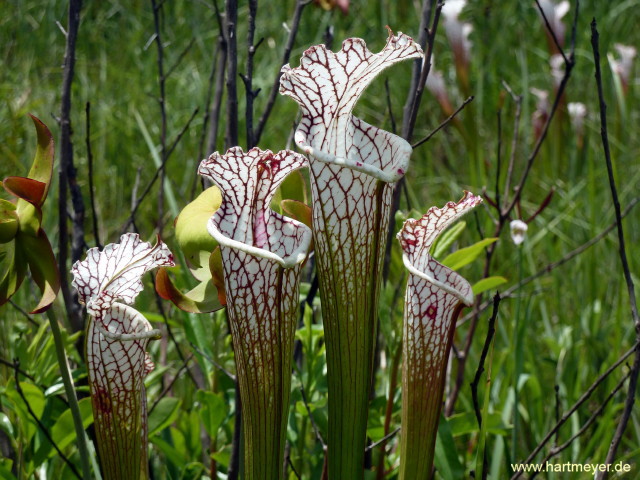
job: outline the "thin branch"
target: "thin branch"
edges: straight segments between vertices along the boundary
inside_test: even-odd
[[[313,429],[317,439],[323,447],[323,451],[326,452],[327,450],[327,445],[321,434],[310,409],[302,381],[300,381],[300,386],[299,388],[304,405],[306,409]],[[300,379],[303,377],[296,364],[294,364],[295,371],[297,372]]]
[[[184,370],[188,370],[188,366],[189,362],[193,359],[193,353],[183,360],[183,363],[167,386],[166,386],[158,396],[158,397],[149,410],[148,413],[150,415],[154,409],[162,399],[166,396],[173,386]]]
[[[385,79],[385,88],[387,104],[391,125],[391,130],[395,135],[397,130],[395,118],[393,111],[390,92],[389,85],[389,80],[387,76]]]
[[[312,2],[310,0],[297,0],[289,33],[286,43],[281,64],[273,84],[263,113],[254,131],[254,139],[256,144],[259,142],[278,95],[280,83],[280,70],[284,65],[288,64],[295,40],[298,32],[303,9],[307,5]]]
[[[168,79],[180,64],[195,43],[195,38],[192,38],[188,45],[183,50],[178,57],[174,63],[167,71],[164,75],[165,80]]]
[[[36,320],[35,322],[34,318],[18,305],[10,299],[9,300],[9,304],[21,314],[26,318],[26,320],[33,324],[34,326],[39,327],[40,325]]]
[[[474,408],[475,413],[479,428],[482,426],[482,418],[481,411],[478,399],[478,388],[484,368],[487,355],[495,333],[495,325],[498,314],[499,306],[501,299],[500,295],[497,291],[493,299],[493,312],[488,324],[488,330],[478,366],[473,381],[470,383]]]
[[[126,232],[135,219],[135,215],[142,202],[149,193],[155,183],[165,170],[166,164],[178,144],[188,129],[190,125],[198,113],[199,109],[197,107],[193,112],[190,117],[169,148],[165,150],[165,155],[160,166],[156,170],[150,182],[148,183],[143,192],[132,204],[130,215],[128,219],[125,223],[122,232]],[[136,189],[138,188],[134,188],[134,194]]]
[[[210,356],[206,353],[199,349],[194,343],[190,342],[190,345],[193,350],[206,359],[223,373],[232,381],[235,383],[237,380],[235,375],[230,372],[217,362]]]
[[[640,344],[636,344],[624,354],[612,365],[591,384],[591,385],[581,396],[568,411],[564,413],[560,419],[551,430],[549,430],[545,436],[524,461],[519,463],[526,464],[531,462],[535,457],[555,434],[557,430],[561,427],[582,404],[587,401],[595,389],[620,365],[631,355],[639,350]],[[523,472],[519,471],[514,474],[510,479],[514,480],[520,477]]]
[[[230,148],[239,144],[238,135],[238,111],[237,88],[237,63],[238,59],[237,50],[237,41],[236,32],[238,13],[238,9],[237,0],[226,0],[225,23],[225,28],[224,32],[228,50],[226,83],[227,93],[227,125],[225,147]]]
[[[96,211],[94,182],[93,159],[90,137],[91,126],[90,121],[90,102],[86,102],[86,106],[85,110],[86,114],[86,131],[85,135],[88,164],[89,186],[90,204],[92,213],[93,233],[96,246],[100,249],[102,249],[102,245],[100,241],[97,215]]]
[[[70,0],[68,11],[68,25],[66,35],[66,44],[63,68],[63,77],[60,116],[58,120],[61,132],[60,140],[59,186],[58,209],[59,218],[58,231],[58,268],[60,272],[61,288],[68,317],[73,331],[83,331],[84,324],[82,310],[77,301],[77,295],[71,291],[68,276],[69,234],[67,219],[68,219],[67,196],[70,190],[74,214],[72,218],[73,222],[71,256],[73,262],[80,257],[84,244],[82,225],[84,218],[84,208],[81,194],[77,185],[75,168],[73,162],[73,146],[71,142],[72,129],[70,116],[71,108],[71,88],[74,75],[76,43],[79,25],[82,4],[81,0]]]
[[[443,1],[437,3],[435,10],[433,22],[431,28],[428,32],[427,39],[427,48],[424,55],[420,77],[415,90],[409,116],[407,125],[403,124],[403,138],[410,142],[412,136],[422,95],[431,66],[431,60],[433,52],[436,34],[442,9],[444,5]]]
[[[574,440],[582,436],[591,425],[603,412],[609,402],[622,387],[631,374],[630,370],[618,383],[616,386],[605,399],[604,401],[594,412],[578,431],[562,444],[551,448],[547,455],[538,463],[546,464],[548,460],[562,452],[572,444]],[[530,478],[532,479],[536,477],[538,472],[534,472]]]
[[[167,126],[165,85],[166,77],[164,73],[164,48],[162,43],[160,23],[160,14],[163,3],[158,4],[155,0],[151,0],[154,22],[155,35],[154,39],[157,49],[157,65],[158,71],[159,93],[158,101],[160,109],[161,123],[160,141],[161,155],[161,167],[156,171],[156,175],[153,180],[153,183],[159,174],[160,180],[160,187],[158,190],[158,213],[157,226],[158,234],[162,236],[164,209],[164,182],[166,173],[164,167],[168,158],[166,144]]]
[[[246,93],[245,112],[246,136],[247,150],[255,146],[254,131],[253,123],[254,117],[254,107],[253,103],[259,91],[259,90],[254,91],[252,86],[253,82],[253,71],[254,57],[257,49],[262,40],[259,41],[258,44],[254,44],[255,27],[258,4],[257,0],[248,0],[249,13],[248,18],[247,43],[247,50],[246,73],[241,75],[245,88]]]
[[[594,56],[595,68],[595,76],[597,85],[600,111],[601,134],[611,193],[615,212],[619,245],[619,253],[629,297],[631,314],[636,333],[636,343],[640,342],[640,320],[636,300],[634,286],[627,258],[620,204],[613,170],[608,138],[606,118],[606,105],[604,97],[600,65],[599,38],[595,17],[591,23],[591,42]],[[606,457],[605,463],[609,464],[613,463],[623,435],[629,421],[635,401],[636,390],[640,368],[640,350],[637,350],[631,371],[628,390],[623,412],[621,416]],[[599,472],[597,478],[606,478],[605,472]]]
[[[546,26],[547,30],[550,34],[557,49],[563,58],[566,65],[569,61],[564,52],[561,46],[554,30],[551,26],[547,17],[545,14],[544,9],[540,6],[539,0],[535,0],[536,5],[543,19]]]
[[[579,255],[604,238],[612,231],[616,228],[617,221],[611,224],[605,229],[597,235],[568,253],[558,260],[550,263],[533,274],[525,278],[520,282],[506,290],[502,294],[503,298],[509,297],[524,286],[563,265]],[[490,302],[484,302],[467,315],[458,321],[457,326],[458,327],[470,320],[474,316],[481,313],[490,306]],[[640,197],[636,197],[629,203],[622,214],[622,218],[626,217],[640,201]]]
[[[522,107],[522,95],[516,95],[505,81],[501,82],[514,101],[516,106],[514,121],[513,133],[509,163],[508,165],[503,194],[504,202],[508,201],[513,174],[519,137],[519,129]]]
[[[76,468],[75,466],[61,450],[53,439],[48,430],[42,423],[33,410],[21,387],[19,379],[19,373],[21,373],[19,366],[20,363],[18,359],[15,359],[13,364],[16,389],[17,392],[23,401],[29,414],[47,439],[54,448],[58,454],[68,466],[72,472],[78,479],[82,480],[83,478]]]
[[[387,441],[392,438],[396,435],[401,431],[401,427],[397,427],[397,428],[376,442],[372,443],[365,448],[365,451],[370,451],[377,447],[379,445]]]
[[[425,137],[412,145],[414,149],[429,141],[432,137],[448,124],[470,103],[474,100],[474,96],[470,96],[446,119],[435,129]]]

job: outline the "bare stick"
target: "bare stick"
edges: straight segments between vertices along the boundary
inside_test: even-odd
[[[365,448],[365,451],[370,451],[377,447],[379,445],[386,442],[390,439],[392,438],[400,432],[401,428],[402,427],[397,427],[397,428],[376,442],[372,443]]]
[[[390,92],[389,85],[389,81],[388,76],[385,80],[385,88],[387,104],[391,125],[392,133],[396,134],[396,129],[397,131],[395,117],[393,111]]]
[[[280,68],[289,62],[290,56],[298,31],[302,13],[304,7],[310,3],[310,0],[297,0],[289,33],[286,43]],[[278,94],[280,83],[280,70],[278,70],[267,101],[265,109],[258,123],[254,132],[254,140],[256,144],[259,142],[265,126],[270,115]]]
[[[502,84],[509,93],[514,101],[516,106],[510,157],[506,176],[504,190],[503,192],[504,202],[508,201],[510,190],[510,185],[513,177],[513,173],[516,156],[518,140],[519,138],[519,129],[522,106],[522,96],[514,94],[514,93],[506,82],[504,80]]]
[[[158,191],[158,215],[157,226],[158,234],[162,236],[164,209],[164,189],[165,171],[164,167],[168,158],[166,144],[167,126],[165,85],[166,77],[164,71],[164,49],[162,43],[160,24],[160,13],[163,3],[158,4],[155,0],[151,0],[154,21],[155,35],[154,37],[157,49],[157,65],[158,71],[159,93],[158,101],[160,109],[161,119],[160,145],[161,147],[161,166],[156,172],[160,177],[160,187]],[[154,183],[157,176],[153,178]]]
[[[75,170],[73,162],[73,147],[71,141],[72,130],[70,117],[71,105],[71,88],[74,74],[75,60],[75,49],[80,18],[81,0],[71,0],[69,4],[65,54],[63,68],[63,79],[59,123],[61,131],[60,142],[59,187],[58,207],[59,217],[58,267],[60,272],[61,288],[68,317],[73,331],[83,331],[84,324],[82,310],[78,303],[76,294],[71,292],[68,277],[68,257],[69,241],[67,199],[68,190],[71,191],[72,204],[74,209],[71,256],[73,261],[79,258],[84,247],[82,224],[84,219],[84,208],[81,195],[77,186]]]
[[[597,85],[600,111],[601,135],[608,176],[616,218],[620,258],[628,291],[631,314],[636,333],[636,343],[640,342],[640,323],[633,282],[627,258],[620,205],[612,164],[608,138],[606,119],[606,105],[604,97],[600,65],[599,38],[595,17],[591,23],[591,42],[594,56],[595,68],[595,76]],[[623,435],[629,421],[635,400],[636,390],[640,368],[640,349],[636,353],[631,371],[628,390],[624,408],[607,454],[605,463],[609,464],[613,463]],[[605,472],[599,472],[597,478],[606,478]]]
[[[575,249],[569,252],[557,261],[550,263],[532,275],[523,279],[522,281],[506,290],[502,294],[503,298],[509,297],[524,286],[533,281],[563,265],[579,255],[604,238],[613,230],[616,228],[617,222],[613,222],[604,230],[597,235]],[[470,320],[475,315],[481,313],[489,307],[490,302],[484,302],[467,315],[458,321],[457,326],[459,326]],[[622,214],[622,218],[626,217],[631,211],[640,201],[640,197],[636,197],[629,203]]]
[[[540,463],[546,464],[546,462],[563,451],[571,445],[575,439],[579,438],[600,415],[604,410],[609,402],[622,387],[631,374],[630,370],[618,383],[614,389],[610,393],[603,402],[594,412],[578,431],[562,444],[551,448],[549,452]],[[530,478],[535,478],[538,472],[534,472]]]
[[[199,110],[200,109],[196,108],[169,148],[165,150],[165,155],[160,166],[156,170],[154,175],[138,199],[133,202],[129,218],[125,223],[122,232],[126,232],[135,219],[135,215],[142,202],[150,192],[154,184],[165,170],[166,164],[177,145],[185,134],[194,118],[196,117]],[[135,194],[131,196],[135,198]]]
[[[560,44],[555,32],[551,26],[547,17],[545,14],[544,9],[540,6],[539,0],[535,0],[536,5],[545,23],[547,30],[550,34],[555,45],[557,49],[560,53],[566,65],[569,61],[566,56]]]
[[[478,398],[478,388],[484,368],[485,361],[495,332],[495,325],[498,313],[499,306],[501,298],[497,291],[493,299],[493,312],[488,324],[488,330],[478,366],[473,381],[470,383],[474,408],[475,413],[479,428],[482,426],[482,416]]]
[[[95,203],[94,174],[93,167],[93,157],[90,139],[90,102],[86,102],[86,135],[85,133],[88,163],[89,185],[90,205],[91,205],[93,229],[94,240],[96,245],[99,249],[102,249],[102,245],[100,241],[99,235],[98,222]]]
[[[252,86],[253,78],[253,60],[257,49],[262,40],[259,41],[258,44],[254,44],[255,24],[258,4],[257,0],[249,0],[248,5],[249,9],[247,41],[247,50],[246,73],[240,76],[244,83],[246,94],[245,116],[246,120],[246,136],[247,150],[255,146],[253,122],[254,116],[254,107],[253,103],[260,89],[254,91]]]
[[[238,145],[238,111],[237,88],[237,44],[236,31],[238,11],[237,0],[226,0],[226,10],[225,15],[226,23],[224,32],[226,39],[228,52],[227,59],[227,74],[226,78],[227,98],[227,115],[226,148],[230,148]]]
[[[412,145],[414,149],[429,141],[432,137],[448,124],[470,103],[474,100],[474,96],[470,96],[446,119],[435,129],[425,137]]]
[[[214,6],[219,29],[218,44],[218,51],[219,53],[217,61],[215,77],[214,100],[211,106],[211,114],[210,112],[211,122],[209,132],[206,155],[216,151],[217,147],[218,130],[222,100],[224,92],[224,88],[227,57],[227,45],[225,33],[225,27],[216,0],[214,0]]]
[[[180,376],[180,375],[184,370],[188,370],[188,363],[193,359],[193,354],[191,354],[185,359],[184,359],[182,364],[171,381],[163,390],[158,396],[156,400],[148,411],[149,416],[157,405],[161,399],[165,397],[171,389],[176,381]]]
[[[601,375],[597,378],[568,411],[564,413],[560,419],[556,424],[545,436],[525,460],[521,464],[529,464],[535,457],[555,434],[556,432],[586,400],[588,400],[595,389],[620,365],[630,356],[637,351],[640,344],[636,344],[624,354]],[[523,472],[519,471],[514,474],[510,479],[514,480],[520,477]]]

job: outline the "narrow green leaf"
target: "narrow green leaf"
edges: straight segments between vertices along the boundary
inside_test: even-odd
[[[460,462],[449,422],[444,416],[441,416],[438,428],[435,450],[435,454],[434,463],[442,478],[453,479],[464,478],[464,468]]]
[[[51,436],[61,450],[65,448],[74,441],[76,437],[71,410],[68,409],[62,413],[54,425],[51,429]],[[93,415],[91,403],[91,399],[88,397],[79,400],[78,404],[82,420],[83,426],[85,429],[93,423]],[[52,450],[50,457],[56,452]]]
[[[60,278],[56,260],[50,244],[44,230],[41,230],[36,237],[20,236],[22,240],[21,248],[23,248],[28,262],[33,279],[43,293],[38,304],[31,313],[41,313],[47,310],[52,304],[57,296],[60,286]]]
[[[473,294],[476,295],[495,288],[498,286],[508,282],[507,278],[500,276],[492,276],[483,279],[475,283],[472,288]]]
[[[169,426],[175,420],[178,415],[181,402],[178,398],[172,397],[165,397],[160,400],[148,417],[148,427],[149,437]]]
[[[454,415],[448,418],[448,421],[453,437],[457,437],[462,435],[479,432],[479,429],[474,412],[469,411],[464,413]],[[487,432],[498,435],[506,435],[507,431],[510,427],[503,424],[501,412],[491,412],[487,418]]]
[[[468,247],[455,251],[440,262],[453,270],[456,270],[472,262],[481,254],[485,247],[497,241],[499,238],[486,238]]]
[[[441,236],[437,238],[435,244],[432,246],[431,251],[432,256],[437,259],[441,258],[449,249],[454,242],[458,239],[466,227],[466,221],[460,221],[441,234]]]
[[[48,128],[41,120],[34,116],[30,115],[37,132],[37,148],[35,157],[28,175],[29,178],[44,183],[45,187],[38,205],[41,206],[46,198],[51,180],[53,171],[54,149],[54,144],[52,135]]]

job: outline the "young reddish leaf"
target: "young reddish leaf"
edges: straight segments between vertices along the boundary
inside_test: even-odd
[[[427,478],[431,473],[437,431],[444,385],[445,372],[457,316],[463,305],[471,305],[473,301],[472,289],[468,282],[454,271],[434,260],[429,253],[431,246],[442,232],[457,219],[481,202],[481,198],[467,192],[458,203],[450,202],[441,209],[433,207],[421,219],[408,219],[398,235],[403,251],[403,262],[410,273],[405,298],[405,309],[403,327],[403,363],[402,378],[403,384],[401,450],[400,479]]]
[[[45,193],[47,185],[42,182],[28,178],[22,177],[12,176],[4,179],[3,184],[5,190],[14,196],[24,200],[38,207],[41,199]]]
[[[44,231],[40,230],[39,234],[35,237],[24,235],[20,235],[19,240],[20,246],[28,263],[33,279],[43,293],[38,304],[31,313],[41,313],[47,310],[54,302],[60,288],[60,278],[56,260],[50,243]]]
[[[151,269],[161,266],[174,266],[173,255],[159,239],[155,247],[140,240],[138,234],[124,234],[119,244],[109,244],[100,252],[96,247],[88,250],[86,259],[75,263],[72,269],[74,278],[72,284],[77,289],[80,301],[86,305],[88,313],[92,316],[87,331],[86,355],[98,446],[103,468],[103,475],[107,480],[124,478],[136,480],[147,477],[147,459],[146,400],[143,379],[154,367],[145,349],[150,339],[159,338],[160,332],[153,329],[148,320],[133,308],[117,301],[132,303],[143,287],[141,277]]]
[[[226,306],[227,303],[225,291],[224,276],[224,271],[222,263],[221,248],[217,247],[210,256],[209,261],[209,269],[212,277],[212,281],[218,292],[218,298],[221,305]]]
[[[31,118],[37,131],[37,148],[35,157],[28,175],[28,178],[41,182],[46,186],[36,206],[41,207],[46,198],[51,181],[53,169],[54,155],[54,144],[52,134],[43,122],[33,115],[29,115]]]
[[[241,393],[244,430],[245,479],[281,479],[289,403],[294,334],[297,322],[300,269],[311,240],[311,230],[302,223],[278,214],[269,208],[274,193],[287,174],[306,165],[305,157],[289,151],[274,153],[254,148],[245,153],[236,146],[223,155],[214,153],[200,165],[199,172],[217,184],[224,193],[222,205],[209,222],[209,230],[220,245],[228,314],[237,366],[237,375]],[[212,254],[210,265],[215,279],[215,259]]]
[[[179,308],[184,311],[192,313],[204,313],[216,311],[222,308],[216,289],[210,277],[209,280],[200,282],[197,286],[184,295],[173,283],[170,278],[166,269],[160,268],[156,275],[156,290],[161,297],[172,302]]]
[[[303,114],[294,138],[297,144],[310,158],[310,174],[313,202],[313,222],[320,285],[323,303],[323,319],[327,340],[327,356],[329,391],[329,431],[328,478],[361,478],[363,474],[367,416],[377,316],[377,304],[393,184],[405,174],[412,148],[403,138],[367,124],[351,114],[359,97],[372,80],[385,69],[399,61],[423,57],[422,49],[411,38],[401,33],[395,36],[390,32],[386,45],[377,55],[369,51],[362,39],[354,38],[345,40],[340,51],[333,53],[320,44],[305,51],[297,68],[286,65],[282,70],[280,93],[292,97],[299,105]]]

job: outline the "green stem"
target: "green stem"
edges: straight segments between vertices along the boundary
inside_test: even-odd
[[[46,313],[51,327],[54,340],[57,358],[74,425],[76,432],[77,444],[81,461],[83,476],[84,480],[91,480],[91,470],[89,460],[89,456],[83,424],[78,402],[70,370],[68,363],[60,328],[51,307]]]
[[[514,351],[514,403],[512,441],[512,459],[516,462],[517,454],[517,441],[519,433],[518,422],[518,404],[519,400],[518,387],[519,378],[521,373],[522,361],[521,347],[520,342],[521,338],[519,333],[520,327],[521,296],[517,296],[515,313],[513,339]],[[521,283],[523,278],[522,255],[522,245],[517,246],[518,256],[518,269],[519,283]]]

